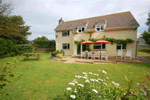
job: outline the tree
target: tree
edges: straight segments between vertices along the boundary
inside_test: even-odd
[[[25,26],[24,24],[26,23],[22,20],[24,19],[20,16],[15,16],[15,15],[13,16],[1,16],[0,19],[1,19],[0,26],[0,36],[1,38],[10,39],[16,44],[20,44],[22,42],[27,40],[27,36],[31,34],[32,33],[27,31],[30,29],[30,26]]]
[[[33,40],[33,44],[41,47],[48,47],[50,41],[49,40],[49,39],[44,36],[40,37],[38,37]]]
[[[150,13],[149,11],[148,16],[149,16],[147,20],[146,24],[148,27],[148,32],[150,32]]]
[[[141,34],[141,38],[143,38],[145,40],[146,44],[150,45],[150,11],[148,14],[149,18],[147,20],[146,24],[148,27],[148,31],[149,32],[145,31]]]
[[[46,48],[44,47],[49,48],[50,48],[51,51],[55,50],[55,40],[50,40],[44,36],[40,37],[38,37],[33,40],[33,44],[36,46],[38,46],[42,48]]]
[[[9,15],[12,11],[13,10],[12,5],[11,3],[4,3],[3,5],[2,0],[0,0],[0,15]]]

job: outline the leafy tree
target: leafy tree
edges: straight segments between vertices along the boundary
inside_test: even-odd
[[[4,3],[3,5],[2,0],[0,0],[0,15],[9,15],[12,11],[13,10],[12,5],[11,3]]]
[[[148,32],[150,32],[150,11],[148,14],[148,18],[146,24],[148,27]]]
[[[25,26],[24,24],[26,23],[22,20],[24,19],[20,16],[5,16],[1,15],[0,17],[1,21],[0,22],[0,36],[1,38],[10,39],[16,44],[24,43],[27,39],[27,36],[31,34],[32,33],[27,31],[30,29],[30,26]]]
[[[40,37],[38,37],[33,40],[33,44],[36,46],[43,48],[46,47],[46,48],[50,48],[51,51],[55,50],[55,40],[50,40],[44,36]]]
[[[140,38],[143,38],[145,40],[146,44],[150,45],[150,33],[145,31],[141,34],[142,37]]]
[[[143,38],[145,40],[146,44],[150,45],[150,11],[148,14],[149,18],[147,20],[146,24],[148,27],[148,31],[149,32],[145,31],[141,34],[141,38]]]

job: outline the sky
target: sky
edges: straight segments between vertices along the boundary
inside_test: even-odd
[[[55,39],[55,33],[54,29],[56,28],[58,24],[58,20],[61,18],[65,21],[80,19],[85,18],[98,16],[110,14],[115,13],[130,11],[140,25],[138,29],[138,36],[144,31],[148,28],[145,24],[147,20],[148,16],[148,12],[150,12],[150,0],[3,0],[3,3],[12,3],[14,8],[14,9],[11,14],[12,15],[21,15],[25,21],[25,25],[27,25],[31,26],[30,30],[28,31],[32,32],[32,35],[28,36],[28,40],[33,40],[38,37],[45,36],[49,39]]]

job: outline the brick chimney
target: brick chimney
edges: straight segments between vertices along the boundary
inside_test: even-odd
[[[59,24],[63,22],[64,22],[62,18],[59,20]]]

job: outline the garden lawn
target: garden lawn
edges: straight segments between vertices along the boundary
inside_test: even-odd
[[[49,60],[50,54],[46,53],[42,53],[40,59],[38,60],[31,59],[29,60],[24,60],[23,58],[25,57],[21,56],[22,60],[16,65],[18,66],[14,68],[12,72],[14,73],[15,77],[15,78],[7,78],[12,81],[11,82],[11,83],[6,85],[3,89],[0,90],[0,99],[3,100],[9,100],[13,99],[20,100],[35,99],[33,100],[39,99],[44,100],[48,99],[52,99],[58,95],[62,95],[64,90],[70,85],[68,83],[72,81],[75,77],[73,76],[78,75],[82,75],[82,72],[93,72],[98,73],[98,69],[103,70],[103,69],[107,72],[106,77],[108,76],[109,78],[109,82],[113,81],[119,83],[120,83],[121,87],[123,87],[127,86],[127,82],[124,77],[124,75],[128,77],[129,80],[133,79],[134,86],[137,82],[141,83],[145,77],[145,73],[146,71],[150,71],[150,64],[131,64],[127,63],[109,64],[69,64],[61,62],[56,62]],[[6,58],[0,59],[0,66],[4,65],[2,63],[11,62],[13,59],[18,57],[8,57]],[[19,75],[21,74],[23,75],[19,78],[16,77]]]

